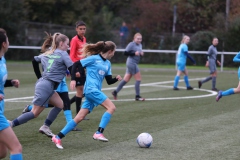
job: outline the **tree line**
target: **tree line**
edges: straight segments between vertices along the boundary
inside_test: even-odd
[[[134,28],[137,27],[143,35],[143,46],[147,49],[177,49],[182,36],[187,33],[191,38],[191,42],[189,46],[189,50],[207,50],[208,47],[213,37],[218,37],[220,42],[217,50],[232,51],[240,51],[239,44],[240,40],[237,36],[240,31],[240,0],[230,0],[229,9],[229,13],[226,13],[226,0],[150,0],[123,0],[119,1],[113,0],[73,0],[0,0],[0,25],[8,31],[9,38],[12,44],[19,45],[27,45],[23,42],[27,35],[24,25],[28,22],[50,24],[66,26],[70,26],[74,29],[74,25],[77,20],[82,20],[86,22],[88,28],[87,35],[88,42],[95,42],[101,40],[115,40],[122,22],[125,21],[130,31],[129,42],[132,38],[132,36],[135,32]],[[174,5],[176,9],[176,24],[173,23],[174,15]],[[173,24],[176,30],[173,33]],[[68,35],[71,37],[75,35]]]

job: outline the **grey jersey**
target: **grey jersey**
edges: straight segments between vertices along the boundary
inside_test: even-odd
[[[69,67],[73,65],[73,63],[68,54],[66,51],[61,51],[63,50],[56,49],[52,54],[46,55],[42,54],[38,56],[35,56],[34,59],[38,62],[42,64],[43,69],[42,78],[50,80],[56,82],[61,82],[66,75],[66,72]]]
[[[208,50],[207,56],[208,54],[208,60],[216,61],[217,59],[217,50],[215,46],[213,45],[211,45]]]
[[[137,51],[142,52],[142,44],[137,44],[134,42],[130,42],[127,46],[125,50],[128,51],[132,51],[136,52]],[[136,55],[132,56],[128,56],[127,61],[127,63],[137,63],[138,64],[140,60],[140,55],[136,56]]]

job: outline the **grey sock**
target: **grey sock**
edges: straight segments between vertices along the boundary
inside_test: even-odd
[[[61,111],[62,109],[55,107],[53,107],[49,113],[45,121],[45,125],[50,126],[52,123],[56,118]]]
[[[135,84],[135,89],[136,95],[140,96],[140,85],[141,81],[136,81]]]
[[[203,83],[207,82],[212,79],[212,77],[210,76],[208,77],[207,77],[203,80],[200,82]]]
[[[216,77],[212,77],[212,89],[214,89],[216,85]]]
[[[12,121],[13,127],[16,126],[20,125],[27,122],[32,119],[34,119],[34,115],[33,112],[27,112],[21,115],[17,118]]]
[[[123,80],[119,83],[119,84],[116,90],[114,90],[118,93],[127,82]]]

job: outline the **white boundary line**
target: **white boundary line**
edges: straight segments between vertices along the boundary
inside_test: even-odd
[[[205,92],[209,92],[210,94],[194,96],[175,97],[159,98],[149,98],[145,99],[146,101],[161,100],[175,100],[184,99],[201,98],[208,97],[217,95],[217,92],[210,90],[194,88],[194,90],[202,91]],[[161,85],[162,84],[167,84],[175,82],[173,81],[165,81],[161,82],[157,82],[141,84],[141,86],[155,86],[169,88],[173,88],[173,86],[169,86]],[[24,100],[33,99],[33,96],[28,96],[30,97],[13,98],[3,100],[6,102],[32,102],[30,101],[18,101],[20,100]],[[135,101],[135,99],[120,99],[118,100],[111,100],[114,101]],[[110,87],[108,88],[104,88],[101,90],[113,90],[117,87]],[[136,85],[126,85],[128,86],[124,86],[123,88],[132,88]],[[192,79],[189,79],[189,81],[193,81],[203,79],[201,78],[196,78]],[[74,94],[77,92],[73,91],[75,92],[69,92],[69,94]],[[186,89],[186,87],[180,87],[178,88],[185,89]],[[185,80],[180,80],[180,82],[184,81]],[[178,91],[173,91],[176,92],[180,92]]]

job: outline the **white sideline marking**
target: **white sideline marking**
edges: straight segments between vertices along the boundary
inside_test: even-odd
[[[175,100],[179,99],[200,98],[212,96],[217,95],[217,92],[210,90],[194,88],[194,90],[205,91],[203,92],[208,92],[211,94],[203,95],[193,96],[175,97],[157,98],[150,98],[144,99],[148,101],[151,100]],[[140,86],[155,86],[169,88],[173,88],[173,86],[165,86],[160,84],[163,84],[174,83],[174,81],[164,81],[162,82],[157,82],[141,84]],[[30,97],[13,98],[3,100],[6,102],[32,102],[30,101],[18,101],[20,100],[24,100],[31,99],[35,98],[32,96],[28,96]],[[111,100],[114,101],[135,101],[135,99],[120,99],[118,100]],[[113,90],[117,87],[110,87],[108,88],[104,88],[101,90]],[[131,88],[136,86],[134,85],[127,85],[122,88]],[[189,81],[193,81],[203,79],[201,78],[192,78],[194,79],[189,79]],[[77,92],[73,91],[75,92],[69,92],[69,94],[74,94]],[[186,89],[186,87],[177,87],[179,88]],[[179,82],[183,82],[185,80],[179,80]],[[173,91],[176,92],[180,92],[178,91]]]

